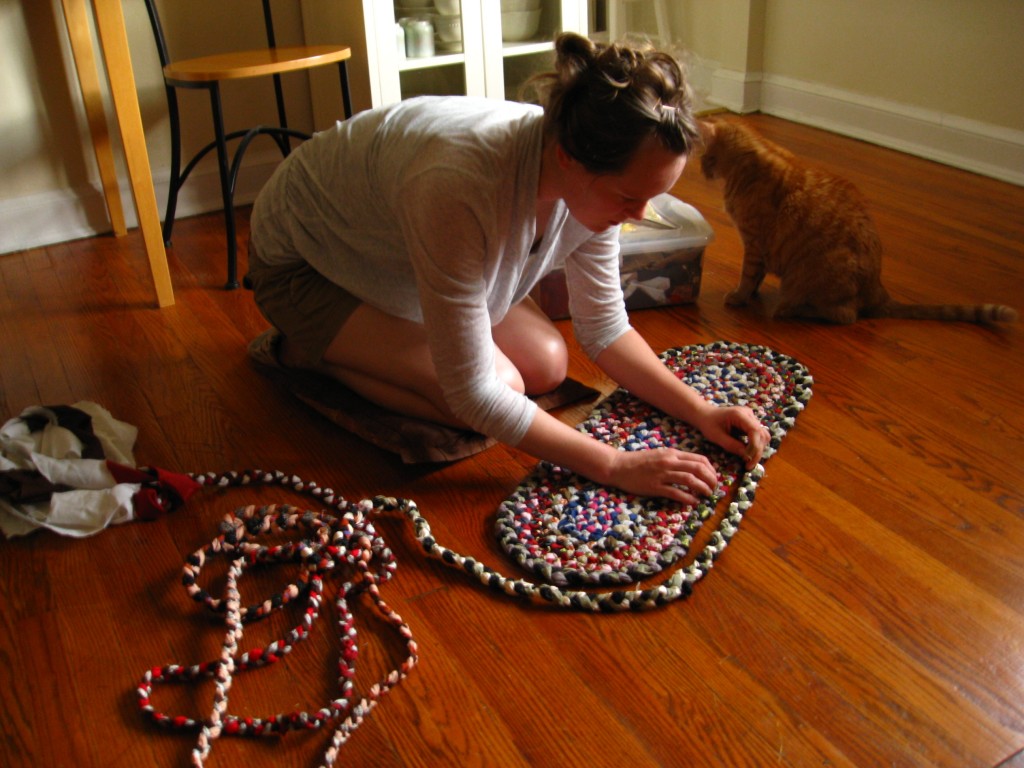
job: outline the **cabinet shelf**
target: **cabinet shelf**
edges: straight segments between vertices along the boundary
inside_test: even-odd
[[[458,52],[438,52],[434,56],[418,58],[408,58],[399,60],[398,68],[401,72],[460,64],[465,64],[466,58],[464,53]],[[540,41],[528,41],[503,43],[502,54],[505,58],[551,52],[554,48],[553,42],[545,40]]]
[[[549,52],[554,49],[554,44],[549,40],[535,41],[509,42],[503,43],[502,52],[505,57],[528,55]]]
[[[462,53],[439,53],[431,57],[415,58],[409,58],[401,60],[398,65],[398,69],[400,72],[440,67],[465,63],[465,55]]]

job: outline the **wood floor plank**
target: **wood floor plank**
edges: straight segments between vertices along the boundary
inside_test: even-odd
[[[774,552],[841,605],[846,615],[858,617],[900,649],[898,654],[925,668],[986,713],[989,718],[1019,732],[1024,723],[1017,708],[1022,682],[1014,678],[1020,661],[1002,652],[1024,634],[1022,615],[995,596],[984,591],[958,570],[956,561],[935,559],[911,538],[895,537],[885,524],[868,514],[834,514],[832,508],[802,508],[798,527],[779,522],[779,518],[754,521],[755,528],[764,527],[769,541],[775,541]],[[996,691],[976,683],[990,673],[1005,683]],[[969,655],[962,652],[967,636],[976,651]],[[828,502],[829,491],[821,486],[819,496]],[[818,569],[812,574],[803,570],[807,567]],[[957,622],[949,622],[949,616],[958,616]],[[836,506],[843,503],[835,496]],[[803,477],[803,483],[815,482]]]
[[[762,684],[771,688],[788,701],[798,701],[809,722],[841,749],[856,765],[899,764],[949,766],[985,763],[988,756],[983,752],[993,740],[1004,745],[1012,736],[990,720],[974,721],[969,716],[976,713],[944,687],[835,606],[821,599],[802,579],[790,579],[782,569],[786,589],[773,588],[771,608],[777,619],[769,625],[739,622],[736,638],[746,638],[735,655],[739,664],[759,669]],[[774,564],[770,557],[751,554],[737,572],[747,578],[743,592],[732,599],[734,607],[753,613],[764,607],[765,568]],[[801,615],[814,615],[816,627],[810,631],[798,622]],[[883,741],[871,738],[882,727],[888,735]],[[749,563],[761,565],[760,569],[747,567]]]
[[[629,615],[595,623],[594,646],[620,666],[614,673],[588,676],[592,684],[608,702],[616,702],[621,714],[637,732],[684,732],[687,738],[670,742],[655,741],[650,748],[657,757],[657,765],[715,766],[720,765],[853,765],[817,730],[795,720],[781,699],[751,676],[749,668],[739,666],[713,639],[701,633],[699,621],[690,621],[690,613],[715,610],[716,595],[704,590],[688,604],[676,606],[680,615],[659,617]],[[596,667],[589,654],[583,653],[570,657],[582,674]],[[644,707],[630,704],[637,691],[643,691]],[[753,705],[740,709],[732,705],[741,700]]]
[[[525,765],[551,764],[558,754],[586,761],[596,757],[611,764],[633,761],[638,765],[652,764],[646,746],[619,721],[613,709],[561,662],[561,649],[575,645],[574,628],[588,619],[580,616],[566,617],[561,628],[549,627],[549,622],[560,617],[536,617],[528,610],[519,617],[519,631],[530,638],[536,652],[527,659],[519,658],[505,633],[504,611],[515,604],[506,600],[498,601],[480,590],[453,589],[431,593],[418,604],[426,610],[417,620],[417,625],[429,624],[437,635],[457,621],[464,627],[458,637],[443,643],[444,653],[457,660],[472,685],[482,685],[498,718],[503,722]]]
[[[68,695],[67,682],[75,679],[82,680],[59,639],[62,617],[54,612],[43,612],[16,620],[3,619],[2,638],[7,649],[17,649],[15,655],[4,652],[4,677],[8,677],[0,695],[5,714],[3,727],[5,761],[10,765],[75,765],[81,755],[88,755],[90,712],[82,709],[74,697]],[[100,722],[120,729],[123,725],[105,714],[117,706],[108,699],[104,701]]]

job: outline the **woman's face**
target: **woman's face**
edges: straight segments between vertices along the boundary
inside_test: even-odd
[[[682,173],[687,159],[686,154],[677,154],[667,149],[654,137],[649,137],[638,149],[630,163],[621,173],[594,174],[587,171],[582,164],[560,151],[559,160],[565,173],[564,200],[575,219],[594,232],[599,232],[620,224],[628,219],[642,218],[646,204],[650,199],[671,189]]]

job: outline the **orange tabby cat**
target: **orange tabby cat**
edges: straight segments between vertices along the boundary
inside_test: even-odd
[[[730,307],[744,305],[756,294],[767,272],[780,276],[779,301],[773,315],[778,318],[803,317],[847,324],[861,317],[890,317],[984,322],[1017,320],[1017,311],[1003,305],[910,305],[893,301],[880,281],[882,245],[861,194],[852,183],[826,171],[805,166],[792,153],[763,138],[748,127],[735,121],[709,121],[701,123],[705,142],[701,168],[708,179],[724,178],[725,208],[736,225],[745,248],[740,286],[725,298]]]

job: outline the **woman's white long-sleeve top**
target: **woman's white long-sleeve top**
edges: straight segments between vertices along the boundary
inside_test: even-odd
[[[370,305],[394,315],[423,323],[442,389],[453,413],[475,429],[515,446],[534,419],[536,404],[507,386],[497,377],[491,328],[551,269],[565,267],[575,334],[592,359],[629,328],[619,278],[617,227],[595,234],[573,218],[562,200],[557,202],[535,247],[537,198],[543,143],[541,110],[537,106],[467,97],[419,97],[388,107],[363,112],[302,144],[283,162],[258,196],[252,215],[251,239],[263,262],[277,265],[300,259]]]

